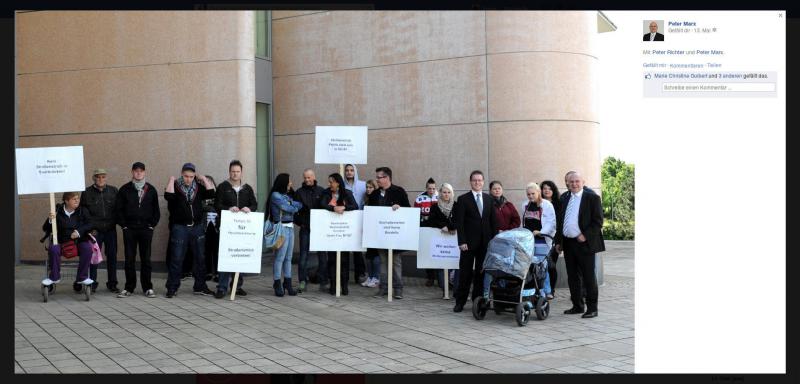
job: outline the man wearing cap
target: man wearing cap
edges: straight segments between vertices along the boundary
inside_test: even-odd
[[[81,205],[85,207],[89,213],[89,218],[96,232],[95,236],[98,246],[102,247],[106,258],[107,274],[106,286],[112,293],[119,293],[117,275],[117,242],[115,202],[118,191],[116,187],[106,184],[107,174],[106,169],[100,168],[94,170],[92,178],[94,183],[86,188],[80,197]],[[90,264],[90,277],[94,282],[91,287],[94,292],[97,287],[97,264]]]
[[[145,181],[145,164],[136,161],[132,166],[132,180],[122,186],[117,194],[115,205],[117,216],[117,224],[122,227],[125,252],[125,289],[116,296],[122,298],[129,296],[133,293],[137,283],[135,266],[137,245],[139,254],[141,266],[140,276],[142,289],[146,297],[151,298],[156,297],[151,280],[151,246],[154,229],[160,218],[160,212],[157,193],[154,187]]]
[[[213,199],[216,193],[214,185],[202,174],[196,174],[196,166],[191,163],[185,163],[182,168],[180,181],[171,175],[163,195],[168,204],[170,229],[171,233],[170,240],[172,251],[166,288],[166,297],[171,298],[175,296],[180,285],[183,261],[188,247],[194,256],[193,263],[194,284],[193,289],[195,295],[213,295],[215,292],[210,291],[205,280],[205,230],[204,223],[207,219],[201,203],[206,199]]]

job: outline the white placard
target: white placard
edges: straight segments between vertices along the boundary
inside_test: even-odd
[[[459,269],[460,251],[458,245],[457,233],[452,235],[437,228],[424,227],[420,228],[419,243],[419,249],[417,253],[417,268],[446,269]]]
[[[367,126],[316,126],[315,137],[315,164],[367,164],[367,141],[368,131]]]
[[[52,193],[73,191],[77,192],[84,191],[85,185],[83,146],[71,146],[69,147],[16,148],[16,165],[18,194]]]
[[[312,209],[310,212],[310,236],[309,251],[351,251],[364,252],[367,250],[362,247],[362,230],[363,212],[359,210],[350,211],[346,211],[342,214],[338,214],[324,209]]]
[[[363,212],[363,239],[362,243],[364,247],[384,249],[405,250],[418,250],[419,244],[419,238],[420,208],[400,208],[394,212],[391,207],[385,207],[365,206]]]
[[[228,210],[222,210],[220,221],[219,246],[218,271],[228,272],[261,273],[261,260],[263,240],[264,212],[245,213],[240,211],[235,213]]]

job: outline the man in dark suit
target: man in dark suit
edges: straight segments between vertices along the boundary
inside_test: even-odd
[[[605,251],[602,232],[603,216],[600,196],[584,189],[584,181],[578,171],[567,175],[567,181],[569,192],[561,195],[561,207],[557,215],[557,226],[556,243],[557,250],[564,250],[565,259],[572,304],[572,308],[565,311],[565,315],[583,313],[583,318],[597,317],[598,290],[595,271],[595,253]],[[584,313],[584,301],[582,293],[583,286],[586,290],[586,310]]]
[[[643,35],[643,41],[664,41],[664,35],[660,33],[657,32],[658,27],[656,22],[655,21],[651,21],[649,25],[650,33],[647,33]]]
[[[471,296],[473,300],[483,294],[483,278],[482,267],[489,242],[497,232],[495,213],[490,195],[482,192],[484,178],[481,171],[477,170],[471,173],[470,178],[471,191],[459,196],[454,207],[454,218],[457,231],[458,241],[461,252],[459,264],[459,278],[458,287],[455,293],[456,303],[453,312],[461,312],[466,302],[471,283],[473,287]]]

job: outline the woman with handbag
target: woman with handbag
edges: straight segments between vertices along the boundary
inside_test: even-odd
[[[324,190],[320,199],[319,206],[323,207],[338,214],[342,214],[346,211],[358,210],[359,206],[354,197],[353,192],[345,188],[345,182],[342,176],[337,173],[329,175],[328,180],[329,188]],[[348,287],[349,273],[349,257],[341,257],[341,295],[348,295],[349,291]],[[329,294],[335,294],[336,258],[336,252],[328,252],[328,275],[331,279]]]
[[[52,233],[52,223],[55,222],[58,236],[48,250],[48,254],[50,266],[49,276],[42,281],[42,285],[49,286],[60,282],[60,275],[61,257],[70,258],[79,256],[79,263],[76,284],[81,284],[88,287],[94,282],[89,277],[89,269],[93,251],[88,235],[93,228],[88,215],[84,208],[80,206],[80,194],[76,192],[65,192],[62,197],[63,204],[58,204],[55,212],[51,212],[43,225],[43,230],[47,233]]]
[[[294,192],[289,174],[281,173],[275,177],[268,199],[267,204],[269,211],[267,220],[275,226],[281,226],[280,231],[283,241],[275,251],[275,258],[273,270],[275,296],[282,297],[286,292],[291,296],[298,294],[291,286],[292,267],[291,263],[293,248],[293,237],[294,233],[293,222],[294,213],[302,209],[302,203],[293,199]],[[284,278],[281,284],[281,277]]]

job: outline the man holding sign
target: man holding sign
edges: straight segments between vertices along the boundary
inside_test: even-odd
[[[379,188],[371,193],[368,200],[370,206],[386,206],[396,210],[402,207],[410,207],[407,193],[402,187],[392,184],[392,172],[390,168],[386,167],[380,167],[376,169],[376,178]],[[402,290],[403,290],[402,275],[402,260],[400,256],[393,258],[392,264],[393,277],[393,297],[397,299],[403,299]],[[387,278],[388,264],[388,253],[386,249],[378,249],[381,260],[380,290],[374,297],[382,297],[388,294]],[[370,230],[368,227],[363,230]]]

